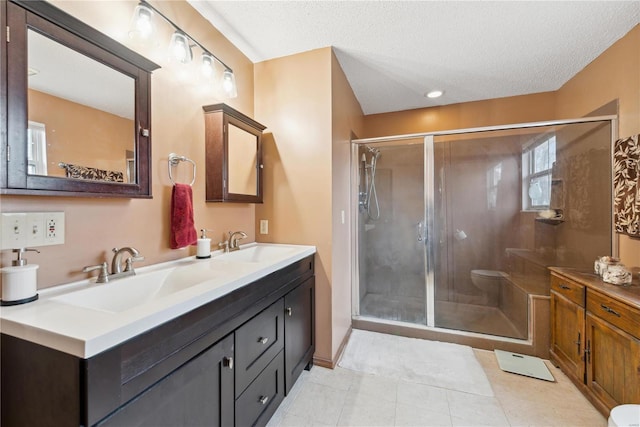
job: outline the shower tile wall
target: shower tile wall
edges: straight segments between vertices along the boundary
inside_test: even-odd
[[[498,138],[475,138],[471,140],[436,140],[435,148],[436,192],[436,219],[435,230],[439,244],[439,259],[436,265],[436,300],[497,307],[499,302],[499,292],[486,293],[476,287],[471,281],[471,271],[476,269],[506,271],[506,247],[520,247],[522,237],[519,232],[521,204],[520,179],[520,154],[519,136]],[[491,200],[487,176],[497,169],[501,170],[494,191],[495,199]]]
[[[423,144],[414,145],[381,148],[381,154],[378,160],[375,181],[380,209],[380,218],[376,220],[369,219],[366,213],[361,213],[361,244],[360,254],[364,254],[364,260],[360,257],[361,267],[361,280],[367,284],[361,287],[360,295],[362,300],[361,313],[365,315],[370,314],[389,319],[425,323],[425,296],[426,292],[424,262],[424,241],[418,241],[418,224],[424,219],[423,152]],[[367,291],[361,292],[365,286]]]

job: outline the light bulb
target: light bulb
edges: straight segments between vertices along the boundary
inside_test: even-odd
[[[222,79],[222,89],[225,94],[228,98],[233,98],[237,97],[237,89],[235,79],[233,72],[229,70],[225,70]]]
[[[170,59],[174,59],[183,64],[188,63],[192,60],[192,53],[189,41],[185,34],[184,34],[177,31],[172,35],[169,47],[169,53]]]
[[[201,69],[203,76],[208,78],[212,76],[214,73],[214,59],[212,55],[207,52],[203,52],[202,55],[202,65]]]
[[[153,11],[141,2],[135,9],[134,12],[130,27],[129,36],[131,38],[138,37],[142,39],[148,39],[153,32],[154,28],[153,23]]]

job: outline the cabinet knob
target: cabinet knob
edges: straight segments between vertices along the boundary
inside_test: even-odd
[[[268,337],[260,337],[258,340],[258,342],[262,344],[266,344],[268,341],[269,340]]]
[[[223,360],[223,366],[229,368],[229,369],[233,369],[233,366],[234,362],[233,357],[224,357]]]
[[[292,309],[291,307],[287,307],[285,310],[285,311],[288,316],[292,316]]]
[[[265,405],[269,399],[269,397],[267,396],[261,396],[258,401],[259,401],[260,404]]]
[[[567,290],[572,289],[569,286],[562,284],[560,286],[561,289]]]

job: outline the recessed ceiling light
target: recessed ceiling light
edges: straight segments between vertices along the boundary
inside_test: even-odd
[[[434,90],[425,94],[426,97],[431,98],[437,98],[443,95],[444,92],[440,90]]]

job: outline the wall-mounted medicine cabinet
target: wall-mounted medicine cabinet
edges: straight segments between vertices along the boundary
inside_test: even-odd
[[[223,103],[219,104],[203,106],[205,116],[206,172],[206,202],[225,202],[262,203],[263,199],[262,182],[262,133],[266,127],[251,118]]]

